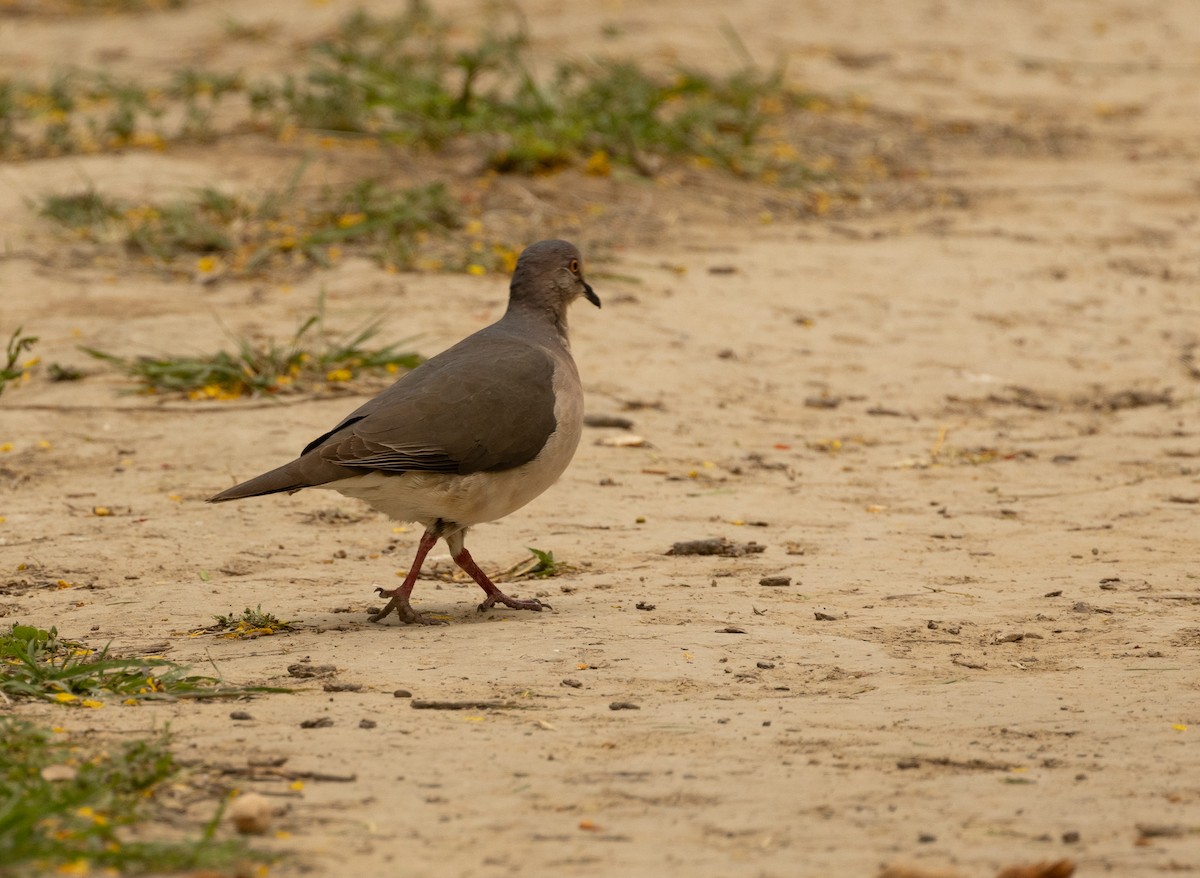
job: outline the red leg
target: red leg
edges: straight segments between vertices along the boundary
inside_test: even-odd
[[[437,622],[413,610],[410,604],[410,596],[418,577],[425,558],[437,541],[439,535],[427,529],[422,536],[411,568],[403,582],[398,588],[387,590],[376,588],[377,593],[381,596],[392,598],[382,610],[370,616],[370,622],[378,622],[395,610],[401,621],[407,624],[438,624]]]
[[[537,599],[521,600],[513,598],[503,593],[478,566],[459,538],[457,547],[452,544],[452,550],[457,548],[457,552],[452,556],[455,562],[485,591],[486,599],[477,607],[481,612],[489,609],[497,603],[501,603],[510,608],[537,611],[550,608],[549,604],[544,603]]]

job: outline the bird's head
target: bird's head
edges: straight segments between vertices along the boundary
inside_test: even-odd
[[[552,310],[557,316],[565,315],[566,307],[581,295],[598,308],[601,304],[600,299],[584,278],[581,253],[573,244],[562,240],[544,240],[527,247],[519,257],[512,280],[510,299],[514,304],[519,303]]]

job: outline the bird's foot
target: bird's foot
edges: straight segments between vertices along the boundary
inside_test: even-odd
[[[493,592],[489,593],[483,602],[478,607],[478,612],[484,612],[490,609],[498,603],[513,609],[519,609],[539,612],[544,609],[553,609],[550,605],[536,598],[527,600],[517,599],[507,595],[497,589]]]
[[[380,597],[389,597],[390,601],[380,610],[369,617],[369,621],[378,622],[384,619],[394,611],[402,623],[409,624],[432,625],[446,624],[444,622],[418,612],[411,607],[408,596],[402,593],[401,589],[385,590],[381,588],[375,588]]]

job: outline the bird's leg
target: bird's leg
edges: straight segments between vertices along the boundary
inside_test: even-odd
[[[402,584],[397,588],[389,590],[379,588],[375,589],[380,596],[390,598],[388,604],[381,610],[369,617],[371,622],[378,622],[385,618],[394,610],[402,622],[409,624],[438,624],[435,620],[413,610],[410,604],[410,597],[427,554],[434,546],[439,536],[435,529],[430,528],[423,533],[412,565]]]
[[[462,569],[485,591],[486,599],[477,607],[481,613],[500,603],[510,608],[537,611],[544,609],[551,609],[550,605],[537,599],[522,600],[511,597],[503,593],[478,566],[464,546],[465,529],[446,537],[454,561]]]

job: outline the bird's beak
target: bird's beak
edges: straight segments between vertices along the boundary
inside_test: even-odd
[[[601,302],[598,296],[590,285],[585,282],[583,283],[584,291],[584,295],[586,299],[598,308],[601,308]]]

